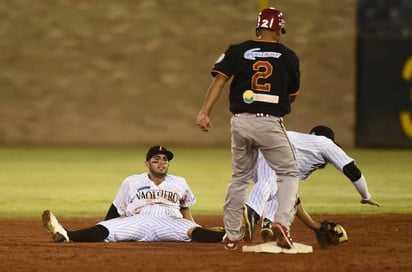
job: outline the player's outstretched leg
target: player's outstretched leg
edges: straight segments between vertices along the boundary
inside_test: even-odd
[[[192,239],[192,241],[199,242],[211,243],[222,242],[224,237],[225,233],[224,229],[217,230],[213,229],[207,229],[199,227],[196,227],[192,230],[191,230],[189,235]]]

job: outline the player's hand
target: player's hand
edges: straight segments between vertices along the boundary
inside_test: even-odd
[[[199,113],[196,120],[196,124],[202,131],[207,132],[212,128],[212,124],[211,123],[210,118],[208,115],[203,112],[199,112]]]
[[[379,207],[380,207],[379,203],[374,200],[371,198],[372,199],[365,200],[361,200],[361,203],[364,204],[368,204],[373,205]]]

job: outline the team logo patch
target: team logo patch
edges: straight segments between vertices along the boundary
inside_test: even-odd
[[[253,103],[254,99],[254,95],[255,95],[253,91],[249,90],[246,90],[243,94],[243,100],[246,104],[250,104]]]
[[[251,90],[246,90],[242,95],[244,103],[249,104],[253,103],[255,101],[270,103],[277,104],[279,103],[279,96],[275,95],[263,94],[255,93]]]

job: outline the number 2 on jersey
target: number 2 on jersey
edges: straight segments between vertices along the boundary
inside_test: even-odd
[[[256,61],[253,65],[253,70],[256,71],[253,75],[251,81],[252,89],[257,91],[270,92],[271,88],[271,84],[269,83],[259,83],[259,80],[263,80],[268,78],[272,75],[273,71],[273,67],[271,63],[267,61]]]

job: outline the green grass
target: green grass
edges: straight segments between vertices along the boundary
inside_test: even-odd
[[[0,187],[1,191],[0,206],[0,218],[11,217],[38,217],[44,209],[50,209],[61,216],[76,217],[103,216],[112,202],[123,179],[132,174],[145,171],[144,158],[147,147],[91,148],[56,148],[0,148]],[[300,186],[300,196],[307,210],[313,213],[328,213],[332,214],[353,213],[363,214],[382,213],[412,213],[412,169],[412,150],[349,150],[348,154],[355,158],[359,166],[366,176],[371,194],[381,204],[380,208],[359,204],[360,197],[351,183],[339,172],[329,165],[325,169],[317,171]],[[216,148],[170,147],[176,155],[171,164],[169,172],[186,178],[197,198],[197,204],[191,209],[194,215],[222,214],[222,208],[227,186],[231,176],[230,153],[229,148]]]

